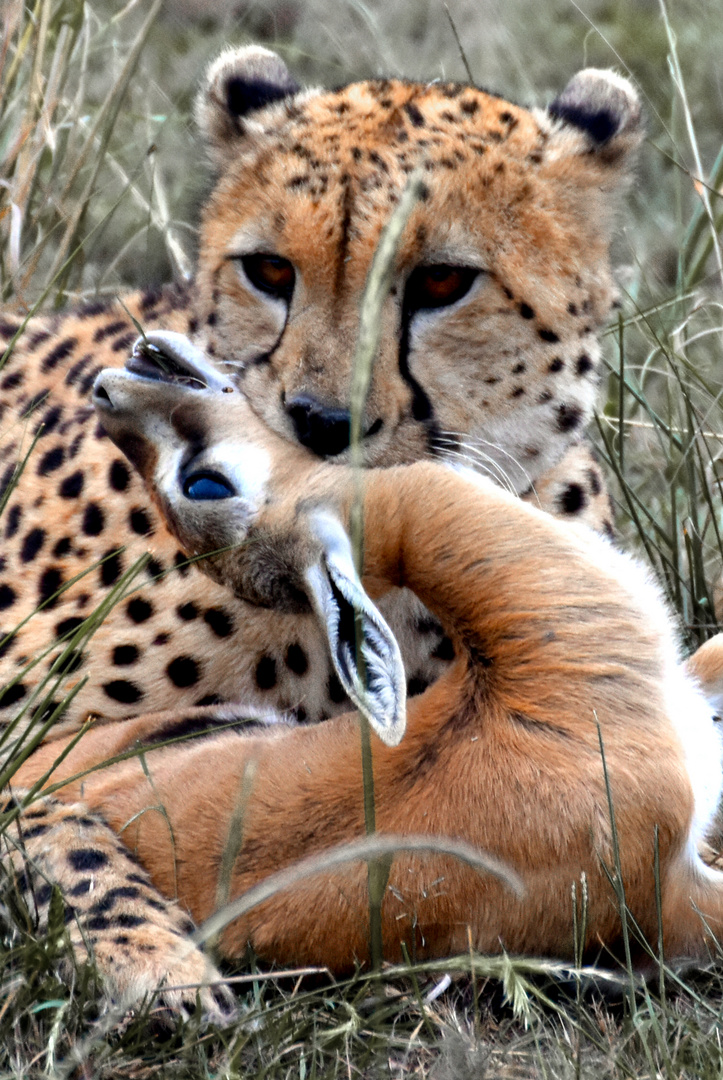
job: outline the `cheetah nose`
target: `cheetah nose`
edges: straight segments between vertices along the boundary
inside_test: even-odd
[[[286,410],[293,424],[299,442],[321,457],[334,457],[348,448],[350,439],[350,414],[348,410],[326,407],[317,399],[309,395],[298,395],[286,403]]]

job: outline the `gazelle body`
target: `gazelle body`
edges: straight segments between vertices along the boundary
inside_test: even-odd
[[[667,957],[703,956],[723,927],[723,876],[703,864],[697,850],[713,820],[721,790],[721,746],[709,703],[679,662],[675,627],[659,592],[640,565],[588,530],[561,523],[478,478],[427,462],[363,473],[364,568],[357,579],[346,536],[356,489],[352,471],[323,464],[265,429],[239,392],[181,338],[158,334],[137,353],[128,371],[101,374],[94,395],[105,429],[143,475],[167,522],[188,554],[208,555],[202,566],[246,600],[287,609],[311,604],[325,620],[338,673],[387,741],[372,739],[378,833],[457,837],[503,861],[521,879],[523,894],[445,854],[400,853],[393,859],[382,911],[385,956],[400,960],[404,943],[416,956],[438,956],[466,949],[572,956],[573,888],[587,896],[585,952],[618,946],[622,923],[611,879],[620,875],[628,912],[656,950],[660,914]],[[193,718],[163,714],[91,729],[67,755],[50,780],[69,779],[56,795],[98,810],[136,854],[162,892],[177,897],[198,922],[217,908],[223,862],[234,851],[228,896],[235,897],[299,859],[365,835],[359,717],[352,713],[311,728],[274,724],[206,730],[197,740],[150,749],[193,729]],[[368,959],[367,868],[359,860],[304,878],[228,925],[221,940],[228,956],[241,956],[249,943],[259,957],[282,964],[316,963],[340,972]],[[403,675],[394,643],[371,601],[402,584],[414,591],[443,624],[458,656],[448,672],[422,695],[408,701],[404,731]],[[27,787],[43,775],[64,745],[56,739],[34,755],[18,777]],[[354,610],[361,620],[366,674],[353,669]],[[141,746],[145,754],[87,774],[98,763]],[[656,903],[655,859],[659,864],[662,912]]]

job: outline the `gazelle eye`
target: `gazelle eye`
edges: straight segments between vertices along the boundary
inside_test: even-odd
[[[474,268],[440,264],[417,267],[409,277],[406,289],[406,302],[409,309],[413,311],[438,308],[451,305],[463,297],[468,291],[480,271]]]
[[[292,295],[295,282],[295,273],[293,265],[289,260],[273,254],[258,253],[244,256],[239,260],[249,281],[258,289],[274,297],[283,299],[288,301]]]
[[[190,500],[218,500],[235,496],[236,492],[229,482],[224,477],[212,472],[198,472],[186,478],[183,484],[183,495]]]

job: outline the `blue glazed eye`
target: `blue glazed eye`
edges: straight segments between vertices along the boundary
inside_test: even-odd
[[[210,473],[197,473],[187,478],[183,485],[183,495],[192,500],[217,500],[232,497],[237,493],[226,479],[218,474]]]

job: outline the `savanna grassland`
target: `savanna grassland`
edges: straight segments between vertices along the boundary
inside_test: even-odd
[[[718,0],[451,0],[285,0],[85,2],[81,0],[4,0],[0,10],[0,280],[2,306],[20,313],[57,309],[98,294],[112,297],[133,287],[193,275],[197,213],[210,179],[190,119],[195,87],[208,61],[226,44],[258,41],[278,50],[301,82],[335,85],[366,76],[467,78],[523,103],[545,103],[583,66],[616,67],[637,82],[644,104],[648,133],[614,250],[624,304],[606,335],[607,378],[592,435],[606,466],[622,542],[651,563],[676,607],[690,647],[714,633],[723,614],[723,238],[723,8]],[[66,951],[61,900],[56,901],[47,932],[40,933],[11,890],[0,912],[0,1077],[427,1077],[628,1077],[723,1077],[721,969],[668,974],[644,988],[624,969],[604,978],[542,962],[466,956],[452,961],[358,977],[341,985],[246,971],[236,973],[241,1018],[224,1032],[208,1031],[197,1018],[169,1029],[155,1022],[152,1004],[125,1018],[102,1010],[93,968],[77,967],[68,983],[57,976]]]

